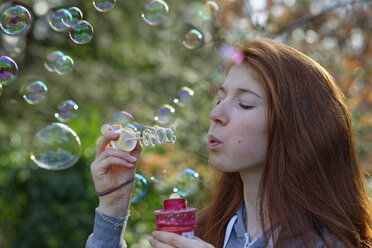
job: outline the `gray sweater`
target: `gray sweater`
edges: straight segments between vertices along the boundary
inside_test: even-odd
[[[126,248],[127,246],[124,240],[124,234],[127,220],[130,214],[128,213],[124,218],[119,218],[108,216],[98,212],[96,208],[95,215],[95,219],[93,233],[88,238],[86,244],[86,248]],[[231,228],[227,228],[225,238],[225,243],[223,248],[272,248],[272,242],[269,241],[269,245],[265,243],[264,235],[258,236],[253,240],[249,240],[249,236],[246,232],[244,223],[246,215],[244,204],[243,204],[232,218],[231,217],[230,224]],[[346,247],[342,243],[327,227],[323,226],[321,230],[324,237],[330,244],[332,248],[342,248]],[[317,238],[317,242],[315,248],[326,248],[324,243],[318,235],[314,233]],[[290,247],[305,247],[300,239]]]

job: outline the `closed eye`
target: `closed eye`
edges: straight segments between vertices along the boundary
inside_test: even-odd
[[[239,102],[239,106],[244,109],[250,109],[254,107],[246,104],[240,103]]]

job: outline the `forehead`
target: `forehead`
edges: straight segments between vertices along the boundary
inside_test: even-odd
[[[232,66],[228,73],[228,74],[222,86],[224,88],[228,91],[233,90],[237,88],[241,88],[250,90],[255,92],[261,96],[263,97],[265,94],[263,89],[260,83],[256,80],[256,76],[254,71],[248,66],[243,64],[239,64],[241,65],[236,65]]]

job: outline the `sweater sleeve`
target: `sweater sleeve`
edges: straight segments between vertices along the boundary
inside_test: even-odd
[[[126,228],[126,224],[130,214],[129,211],[123,218],[119,218],[111,216],[106,215],[102,213],[98,213],[97,208],[95,211],[95,218],[93,232],[88,238],[86,244],[86,248],[126,248],[127,246],[124,240],[124,233]]]

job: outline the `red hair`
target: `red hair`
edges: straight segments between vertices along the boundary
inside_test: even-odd
[[[327,247],[331,247],[329,242],[322,237],[319,224],[324,225],[348,247],[357,247],[371,245],[372,235],[372,218],[371,207],[365,186],[364,175],[359,165],[350,116],[345,104],[343,95],[330,74],[316,62],[302,53],[284,44],[268,39],[259,39],[242,43],[237,46],[245,56],[243,63],[255,72],[256,80],[261,83],[266,93],[268,105],[268,137],[267,158],[259,186],[259,209],[262,231],[267,224],[273,234],[276,225],[281,225],[280,233],[274,241],[274,248],[286,247],[300,238],[307,247],[313,247],[314,237],[309,237],[309,231],[315,231],[326,243]],[[222,247],[227,223],[243,202],[243,184],[238,173],[223,173],[217,183],[213,200],[210,206],[202,212],[198,219],[199,229],[198,236],[216,247]]]

